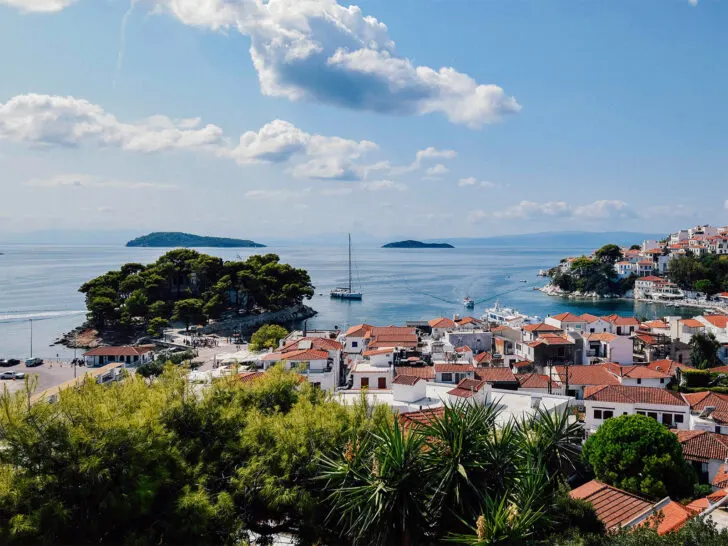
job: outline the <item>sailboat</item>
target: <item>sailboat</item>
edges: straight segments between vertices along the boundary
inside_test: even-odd
[[[349,233],[348,240],[348,287],[340,287],[333,289],[330,293],[330,297],[345,300],[362,300],[363,296],[361,292],[354,292],[352,289],[352,265],[351,242],[351,237]]]

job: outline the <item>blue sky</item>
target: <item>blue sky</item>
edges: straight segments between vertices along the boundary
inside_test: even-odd
[[[198,233],[265,238],[347,231],[429,237],[480,236],[552,230],[610,230],[667,231],[698,222],[728,224],[728,109],[725,102],[728,79],[728,3],[712,0],[612,0],[608,1],[546,0],[370,0],[351,5],[328,0],[135,0],[0,0],[0,231],[69,230],[183,230]]]

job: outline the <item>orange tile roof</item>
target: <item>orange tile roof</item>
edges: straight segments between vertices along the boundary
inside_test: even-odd
[[[523,330],[530,332],[535,332],[533,331],[542,332],[557,332],[562,330],[559,327],[541,322],[542,323],[530,324],[522,327]]]
[[[241,372],[238,377],[239,381],[244,384],[248,384],[253,383],[259,380],[265,376],[265,372],[251,371],[247,372]]]
[[[474,324],[479,325],[483,323],[484,322],[480,320],[470,316],[467,316],[460,319],[455,320],[458,326],[468,324]]]
[[[619,337],[615,334],[610,333],[606,332],[600,333],[590,333],[583,336],[589,341],[600,341],[609,342],[613,341]]]
[[[570,312],[565,312],[553,316],[552,318],[561,322],[584,322],[583,318],[574,314]]]
[[[704,328],[705,326],[703,323],[695,319],[681,319],[682,324],[690,328]]]
[[[705,391],[707,392],[689,393],[683,393],[682,396],[688,403],[691,407],[691,411],[702,412],[707,406],[711,406],[715,407],[717,411],[721,412],[728,411],[728,395]]]
[[[419,382],[423,380],[422,378],[414,376],[408,375],[397,375],[393,381],[394,384],[412,386]]]
[[[641,323],[643,324],[641,325],[646,326],[651,329],[654,328],[661,329],[665,329],[669,328],[669,325],[665,322],[661,320],[652,320]]]
[[[299,348],[301,342],[310,342],[312,349],[319,350],[339,350],[343,348],[342,344],[334,340],[326,338],[309,337],[305,337],[290,342],[279,351],[284,353],[301,350]]]
[[[390,347],[390,348],[377,349],[367,350],[362,352],[362,356],[366,357],[371,356],[386,354],[392,354],[394,350],[394,349]]]
[[[433,319],[428,322],[429,326],[433,328],[453,328],[456,326],[455,322],[451,319],[443,317]]]
[[[651,509],[653,505],[648,501],[637,496],[595,480],[593,480],[569,492],[572,498],[583,500],[592,504],[597,516],[604,524],[607,530],[615,530]]]
[[[481,353],[478,353],[480,354],[474,356],[474,361],[480,364],[480,363],[487,362],[491,362],[492,360],[492,354],[489,352],[485,352]]]
[[[581,315],[581,318],[588,323],[592,323],[601,320],[600,317],[591,314],[585,313]]]
[[[649,368],[666,373],[673,376],[675,375],[677,370],[693,369],[692,367],[686,364],[677,362],[669,359],[659,360],[653,361],[647,364]]]
[[[655,336],[649,334],[637,332],[634,336],[637,339],[648,345],[655,345],[659,342]]]
[[[390,336],[401,336],[405,337],[410,336],[416,336],[416,329],[413,327],[387,326],[385,327],[370,327],[370,333],[371,337]]]
[[[474,366],[468,363],[464,364],[436,363],[434,367],[436,373],[454,373],[452,372],[461,373],[473,373],[475,369]]]
[[[463,346],[455,348],[455,352],[457,353],[461,353],[472,352],[472,349],[466,345],[464,346]]]
[[[724,488],[728,487],[728,468],[724,462],[720,467],[713,480],[712,485],[718,488]]]
[[[715,503],[719,501],[725,497],[728,493],[724,488],[720,490],[712,493],[706,497],[711,503]]]
[[[104,346],[92,349],[84,353],[83,356],[140,356],[153,351],[154,347],[152,346]]]
[[[653,275],[648,275],[650,276],[646,276],[638,278],[637,281],[660,282],[662,282],[665,280],[661,278]],[[651,261],[650,264],[652,263]]]
[[[504,367],[488,367],[484,368],[476,368],[475,372],[475,376],[482,381],[485,381],[489,383],[516,383],[517,379],[514,375],[510,368]]]
[[[728,456],[728,435],[724,435],[702,430],[681,430],[676,432],[678,439],[682,446],[685,458],[697,462],[707,462],[712,459],[717,460],[725,460]]]
[[[405,428],[412,428],[423,425],[426,425],[430,423],[434,420],[443,416],[445,411],[445,407],[438,407],[436,408],[426,409],[417,411],[401,413],[399,416],[400,422]]]
[[[666,373],[652,369],[644,365],[621,365],[614,363],[605,363],[600,365],[619,377],[626,377],[636,379],[666,379],[671,376]]]
[[[448,391],[448,395],[464,398],[471,398],[475,393],[480,391],[488,383],[475,379],[462,379],[454,389]]]
[[[600,366],[578,365],[580,366],[569,366],[569,380],[568,382],[570,386],[579,385],[594,385],[620,385],[619,381],[614,375],[610,373],[604,368]],[[566,383],[566,374],[564,366],[556,366],[555,369],[562,383]]]
[[[327,351],[321,351],[312,349],[306,350],[292,351],[285,353],[274,352],[263,356],[263,360],[268,361],[292,361],[296,362],[318,360],[327,360],[329,355]]]
[[[554,334],[547,334],[541,334],[536,341],[550,345],[572,345],[575,343],[569,340],[565,337],[560,335]]]
[[[657,524],[657,535],[663,535],[675,531],[683,526],[686,522],[698,513],[672,500],[659,510],[657,514],[649,517],[645,522],[639,525],[652,525]]]
[[[695,500],[692,502],[686,505],[686,508],[695,512],[699,513],[703,511],[708,508],[711,504],[707,497],[703,497]]]
[[[601,385],[597,386],[589,386],[584,389],[584,400],[605,402],[620,403],[656,404],[663,405],[682,406],[687,407],[687,403],[676,393],[661,388],[653,387],[630,386],[616,385]]]
[[[432,381],[435,379],[435,371],[433,366],[397,366],[394,373],[401,375],[413,376]]]
[[[525,361],[521,361],[513,363],[512,362],[512,366],[515,368],[524,368],[530,366],[534,364],[532,361],[524,360]]]
[[[549,377],[546,375],[534,373],[530,373],[528,374],[516,374],[515,376],[519,383],[521,388],[542,389],[548,389],[549,383]],[[561,383],[552,380],[551,384],[552,388],[561,388]]]
[[[371,326],[367,324],[362,323],[362,324],[355,325],[351,327],[346,331],[345,335],[348,337],[366,337],[366,332],[370,330]]]
[[[639,326],[639,321],[634,317],[623,317],[619,315],[614,314],[607,316],[603,317],[603,319],[617,326]]]
[[[717,328],[724,329],[728,328],[728,316],[722,315],[704,315],[703,318],[711,324]]]

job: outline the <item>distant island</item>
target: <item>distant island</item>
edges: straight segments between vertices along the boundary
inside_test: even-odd
[[[428,243],[412,240],[402,241],[389,243],[382,246],[382,248],[411,248],[418,249],[441,248],[456,248],[452,245],[447,243]]]
[[[262,248],[266,246],[249,240],[217,237],[201,236],[179,232],[155,232],[134,239],[126,243],[126,247],[149,247],[174,248],[181,247],[185,248],[194,247],[249,248]]]

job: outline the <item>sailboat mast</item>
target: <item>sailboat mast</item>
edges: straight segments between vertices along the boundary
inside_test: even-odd
[[[348,287],[350,294],[352,290],[352,279],[351,272],[352,274],[351,263],[351,237],[349,232],[348,237],[348,274],[349,276]]]

